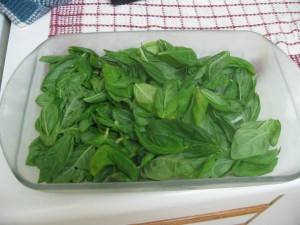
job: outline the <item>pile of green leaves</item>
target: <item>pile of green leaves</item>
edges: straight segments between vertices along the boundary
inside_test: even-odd
[[[198,58],[195,52],[190,48],[174,46],[166,41],[160,40],[145,44],[138,48],[132,48],[115,52],[106,50],[104,56],[100,56],[92,50],[80,47],[68,47],[69,54],[61,56],[43,56],[40,61],[50,63],[50,68],[41,85],[42,94],[35,101],[42,109],[34,127],[40,135],[30,144],[26,165],[37,166],[40,170],[38,182],[62,183],[67,182],[92,182],[129,181],[208,178],[213,178],[227,176],[258,176],[271,172],[277,163],[279,150],[275,148],[280,134],[281,126],[278,120],[270,119],[263,121],[257,121],[260,110],[259,95],[255,92],[256,80],[256,70],[248,61],[230,55],[227,50],[212,56]]]

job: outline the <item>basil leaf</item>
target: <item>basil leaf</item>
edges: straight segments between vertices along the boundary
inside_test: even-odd
[[[46,91],[48,90],[47,85],[54,85],[55,83],[55,81],[58,77],[59,76],[67,70],[72,68],[74,67],[75,59],[74,57],[69,57],[65,59],[67,60],[60,61],[52,70],[51,69],[44,79],[42,85],[42,91]]]
[[[104,79],[99,77],[94,77],[90,79],[90,84],[91,82],[93,90],[95,93],[99,93],[102,92],[105,88],[105,86]]]
[[[92,157],[90,163],[90,172],[94,177],[97,173],[98,175],[105,167],[111,165],[115,165],[109,156],[109,152],[114,150],[108,145],[103,145],[98,149],[96,151]]]
[[[43,107],[50,103],[53,103],[55,98],[54,96],[48,94],[48,93],[44,93],[40,95],[36,98],[35,102],[38,104],[36,105],[38,105],[42,107]]]
[[[128,49],[116,52],[107,50],[105,50],[105,59],[107,59],[109,61],[114,60],[118,62],[119,63],[126,65],[130,65],[135,62],[134,61],[130,56],[132,53],[137,53],[138,49],[136,48],[131,48],[133,49]]]
[[[204,97],[204,96],[198,88],[195,91],[195,92],[192,97],[189,107],[184,115],[182,119],[184,122],[194,124],[198,126],[199,126],[202,121],[204,118],[205,117],[208,105],[208,101],[206,97]]]
[[[92,156],[96,149],[92,146],[78,146],[72,153],[64,169],[59,173],[57,177],[56,177],[51,181],[54,183],[65,183],[70,182],[77,183],[82,181],[85,179],[86,173],[88,173],[89,168],[89,164]]]
[[[89,60],[88,55],[85,54],[80,57],[77,57],[77,60],[76,65],[78,69],[78,71],[84,78],[84,80],[88,80],[90,77],[92,72],[92,68],[89,62]]]
[[[62,119],[62,123],[61,124],[62,128],[66,128],[66,127],[70,126],[80,118],[86,106],[84,102],[77,97],[75,97],[69,104],[66,108],[65,112]]]
[[[280,150],[270,150],[265,153],[266,154],[255,156],[251,156],[253,157],[246,158],[241,161],[254,164],[266,164],[270,163],[277,158],[278,154],[279,154]]]
[[[254,66],[251,63],[244,59],[237,57],[235,57],[231,56],[227,65],[227,67],[238,68],[242,68],[247,70],[251,75],[255,75],[256,74],[256,70]]]
[[[108,153],[111,159],[123,173],[124,173],[133,181],[137,181],[139,172],[135,164],[127,157],[121,153],[116,150],[113,150]]]
[[[93,94],[84,98],[83,100],[88,103],[97,103],[102,102],[106,100],[107,100],[108,96],[107,92],[104,89],[103,91],[96,94]]]
[[[236,176],[259,176],[272,172],[277,163],[278,159],[276,158],[269,163],[267,164],[254,164],[242,161],[235,166],[233,167],[232,174]]]
[[[241,159],[264,154],[267,152],[270,146],[276,146],[280,132],[281,127],[280,126],[280,122],[277,120],[270,120],[272,119],[260,122],[250,122],[246,123],[239,129],[237,131],[233,138],[231,149],[231,157],[234,159]]]
[[[57,137],[59,126],[59,119],[60,121],[58,109],[56,105],[52,103],[50,103],[45,105],[42,109],[39,120],[39,126],[38,130],[40,134],[40,138],[46,146],[51,146],[55,144]]]
[[[260,101],[259,96],[256,92],[253,97],[249,100],[246,106],[245,111],[244,117],[245,121],[256,121],[258,118],[260,111]]]
[[[230,53],[227,51],[223,51],[209,58],[207,61],[208,66],[207,69],[208,80],[210,81],[214,79],[214,77],[219,75],[221,71],[225,68],[228,62],[230,57]]]
[[[126,77],[124,72],[121,68],[115,67],[111,65],[106,63],[103,67],[102,73],[104,78],[105,83],[105,87],[109,94],[113,99],[117,100],[119,98],[113,98],[116,96],[118,97],[131,98],[132,94],[132,90],[133,84],[132,80],[128,77]]]
[[[142,171],[142,177],[147,178],[154,180],[167,180],[172,179],[178,176],[181,176],[189,178],[195,178],[195,177],[201,166],[205,160],[205,158],[187,158],[177,155],[171,154],[173,155],[160,156],[154,159],[145,166]]]
[[[178,98],[177,100],[178,90],[178,85],[176,81],[174,80],[170,80],[164,84],[163,88],[158,88],[156,89],[153,101],[154,102],[153,106],[153,110],[155,115],[160,118],[168,118],[173,119],[171,118],[176,118],[177,111]]]
[[[232,111],[231,104],[220,96],[213,92],[207,89],[201,89],[201,93],[206,97],[209,102],[211,106],[218,110],[225,111]]]
[[[65,133],[62,137],[58,139],[56,143],[50,148],[47,151],[37,164],[37,165],[40,170],[39,178],[38,182],[40,183],[45,182],[49,182],[59,174],[65,166],[73,150],[74,144],[73,139],[74,139],[73,135]]]
[[[221,158],[216,161],[211,171],[211,177],[213,178],[217,178],[225,176],[225,175],[230,173],[236,162],[236,161],[233,160],[225,157],[223,158]]]
[[[153,130],[153,123],[150,123],[150,124],[146,126],[146,130],[145,131],[141,131],[141,129],[136,127],[135,130],[137,136],[139,141],[143,147],[147,149],[150,153],[157,154],[169,154],[181,152],[188,147],[185,141],[179,136],[166,130],[160,129],[162,130],[157,130],[155,127]],[[163,127],[159,127],[157,128],[161,128]]]
[[[190,48],[182,47],[173,46],[175,47],[169,47],[164,51],[158,53],[158,56],[170,64],[177,67],[183,65],[193,66],[193,65],[197,64],[197,57],[196,53]]]
[[[149,76],[155,81],[160,84],[162,84],[169,80],[175,79],[176,80],[180,80],[180,71],[176,68],[164,61],[161,61],[159,58],[148,52],[145,49],[141,48],[140,51],[142,56],[142,60],[140,62],[143,67]]]
[[[253,92],[253,86],[254,84],[251,75],[250,75],[243,69],[237,69],[235,74],[233,78],[236,82],[238,89],[238,99],[243,102],[247,102],[250,97],[252,96]]]
[[[134,95],[135,99],[139,106],[148,111],[148,112],[152,112],[153,110],[154,98],[157,88],[151,85],[144,83],[140,83],[142,84],[135,84],[134,87],[133,92],[134,90]]]
[[[37,161],[40,160],[40,159],[47,150],[47,148],[43,142],[41,141],[39,137],[38,137],[30,144],[29,149],[29,154],[27,156],[26,161],[26,165],[32,166],[36,166],[37,165]]]

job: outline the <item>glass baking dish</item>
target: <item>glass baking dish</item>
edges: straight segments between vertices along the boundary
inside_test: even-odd
[[[97,33],[65,35],[53,37],[44,42],[25,58],[12,75],[3,94],[0,105],[0,141],[6,159],[13,173],[19,181],[30,188],[39,189],[88,189],[92,188],[110,190],[119,189],[133,191],[149,189],[153,190],[188,189],[214,188],[257,185],[290,181],[300,176],[300,127],[299,123],[300,101],[300,72],[295,63],[276,46],[265,38],[255,33],[244,31],[149,31],[143,32]],[[116,50],[140,46],[139,44],[164,39],[175,45],[193,48],[198,56],[212,55],[224,50],[230,51],[231,55],[240,57],[248,60],[256,67],[258,76],[256,90],[260,96],[261,104],[261,111],[259,119],[275,118],[280,120],[282,127],[279,145],[282,149],[279,155],[278,163],[273,172],[259,177],[230,177],[188,180],[153,181],[126,183],[119,182],[113,183],[48,184],[37,183],[38,175],[38,168],[26,166],[25,161],[29,151],[28,147],[32,140],[38,135],[33,127],[41,109],[35,104],[35,99],[40,93],[40,85],[48,69],[48,65],[39,61],[40,57],[46,55],[56,55],[67,54],[67,46],[80,46],[93,49],[100,55],[104,54],[103,49]]]

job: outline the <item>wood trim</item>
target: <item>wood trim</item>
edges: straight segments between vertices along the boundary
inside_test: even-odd
[[[182,217],[169,219],[156,221],[142,223],[138,223],[132,224],[130,225],[179,225],[195,223],[199,222],[203,222],[213,220],[226,218],[240,216],[244,215],[260,213],[267,209],[272,204],[270,203],[266,204],[262,204],[260,205],[247,207],[228,210],[217,212],[210,213],[191,216]]]
[[[244,224],[241,225],[247,225],[249,224],[264,212],[266,209],[258,213],[251,218]],[[270,206],[271,206],[284,196],[285,195],[280,195],[278,196],[273,200],[270,202]]]

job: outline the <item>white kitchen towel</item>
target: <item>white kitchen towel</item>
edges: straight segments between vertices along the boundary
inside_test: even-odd
[[[117,6],[113,6],[109,0],[72,0],[69,4],[52,9],[50,27],[50,36],[68,33],[102,32],[113,31],[161,30],[246,30],[256,32],[266,37],[281,48],[288,55],[300,66],[300,0],[145,0]]]

